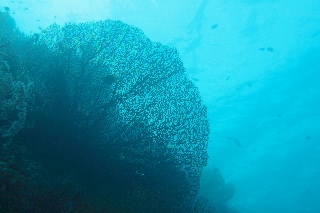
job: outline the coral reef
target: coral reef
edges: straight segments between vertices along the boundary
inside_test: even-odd
[[[27,168],[31,167],[42,168],[34,171],[45,183],[33,180],[25,181],[38,186],[38,190],[22,196],[29,204],[28,210],[45,208],[40,203],[51,201],[60,205],[62,212],[82,212],[78,209],[88,209],[92,212],[197,212],[196,208],[204,209],[203,205],[194,204],[199,187],[202,168],[206,165],[208,156],[206,151],[209,132],[209,125],[206,114],[206,108],[202,103],[197,87],[185,76],[185,70],[176,50],[150,41],[141,30],[118,21],[104,21],[60,26],[55,24],[35,35],[27,37],[14,30],[6,31],[15,34],[4,50],[1,59],[0,127],[2,136],[15,142],[10,146],[23,147],[29,151]],[[61,183],[73,182],[75,186],[70,187],[68,193],[64,192],[66,185]],[[47,186],[49,182],[58,182],[57,186]],[[26,177],[34,177],[30,172],[25,172]],[[1,147],[2,152],[11,148]],[[33,198],[39,201],[32,203]],[[69,193],[74,190],[78,193]],[[0,170],[5,171],[6,166]]]
[[[66,114],[87,130],[97,129],[101,132],[95,134],[104,135],[99,139],[102,146],[116,150],[117,157],[135,164],[142,164],[151,168],[157,167],[162,161],[169,162],[177,166],[179,170],[185,172],[196,192],[198,188],[198,181],[202,167],[206,164],[207,158],[206,149],[209,130],[205,107],[202,104],[197,88],[186,78],[183,66],[176,50],[150,41],[138,29],[118,21],[103,21],[103,22],[79,24],[71,24],[61,27],[54,25],[41,34],[38,43],[46,46],[56,54],[55,64],[50,73],[56,75],[50,77],[51,82],[58,81],[51,87],[55,89],[46,93],[56,95],[49,100],[56,99],[59,105],[64,104],[68,105]]]
[[[0,19],[4,22],[1,22],[0,35],[0,134],[1,138],[5,138],[9,139],[15,136],[24,126],[28,109],[32,99],[33,89],[33,83],[28,80],[25,75],[23,66],[16,60],[15,56],[11,54],[10,48],[13,48],[11,44],[16,37],[14,31],[15,25],[13,20],[5,13],[0,13]],[[10,67],[9,63],[15,66]]]

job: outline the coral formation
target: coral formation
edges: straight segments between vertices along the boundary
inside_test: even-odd
[[[67,176],[77,177],[76,183],[104,196],[104,201],[94,200],[91,205],[96,207],[95,212],[112,212],[116,211],[125,212],[129,209],[133,212],[190,212],[198,191],[202,168],[206,165],[208,156],[206,151],[209,132],[209,127],[205,107],[202,103],[198,90],[192,82],[187,79],[183,65],[176,50],[150,41],[141,30],[118,21],[105,21],[77,24],[68,24],[62,27],[55,24],[35,36],[20,38],[19,42],[10,45],[11,57],[1,57],[1,110],[1,136],[14,138],[17,144],[25,146],[32,154],[31,159],[50,174],[50,178],[63,179]],[[79,205],[73,195],[63,201],[73,203],[72,207],[74,211]],[[27,122],[29,128],[24,128]]]
[[[10,44],[15,37],[10,35],[15,35],[14,30],[15,26],[14,22],[8,15],[1,13],[0,15],[0,19],[3,20],[0,30],[0,100],[0,134],[1,138],[5,138],[9,139],[15,136],[24,126],[26,119],[27,112],[30,102],[32,98],[33,88],[33,83],[27,80],[24,75],[24,69],[16,60],[15,56],[10,54]],[[10,67],[9,63],[13,64],[12,63],[14,61],[16,66]]]
[[[52,71],[56,76],[49,79],[57,79],[60,88],[55,88],[63,98],[63,102],[69,106],[69,115],[73,113],[78,117],[83,117],[79,124],[87,129],[98,129],[103,132],[102,145],[117,150],[118,157],[136,164],[142,164],[149,167],[155,167],[159,165],[162,159],[177,166],[179,170],[185,172],[196,193],[202,167],[206,164],[207,158],[206,149],[209,130],[205,107],[202,104],[197,88],[185,77],[184,68],[176,50],[151,41],[138,29],[118,21],[103,21],[103,22],[79,24],[71,24],[61,27],[54,25],[41,34],[38,43],[44,45],[57,54],[56,64],[59,68],[54,67],[59,73]],[[113,77],[117,75],[117,80]]]

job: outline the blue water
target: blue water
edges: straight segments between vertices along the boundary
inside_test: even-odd
[[[217,167],[226,183],[232,183],[235,188],[234,197],[227,201],[228,205],[242,213],[259,213],[280,212],[313,213],[320,212],[320,180],[320,87],[320,2],[316,0],[302,1],[293,0],[275,1],[260,0],[222,1],[164,0],[108,1],[84,1],[80,6],[74,0],[65,5],[59,1],[24,1],[20,7],[18,1],[0,0],[0,6],[9,6],[20,28],[26,32],[35,32],[53,22],[100,20],[105,18],[118,19],[141,28],[149,38],[177,48],[187,70],[187,74],[199,88],[208,112],[211,128],[209,148],[209,162],[203,174],[200,194],[210,200],[218,200],[214,187],[210,190],[210,180]]]

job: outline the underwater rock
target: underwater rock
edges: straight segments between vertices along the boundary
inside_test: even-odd
[[[230,183],[225,183],[225,181],[219,169],[215,168],[212,170],[205,171],[205,177],[207,178],[203,178],[201,183],[200,194],[201,195],[209,200],[209,204],[210,202],[214,207],[215,205],[219,206],[223,205],[234,196],[235,192],[235,188],[234,184]]]

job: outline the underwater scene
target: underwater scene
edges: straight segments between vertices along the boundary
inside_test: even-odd
[[[293,0],[242,0],[236,1],[210,0],[0,0],[0,213],[249,213],[320,213],[320,2],[316,0],[301,1]]]

